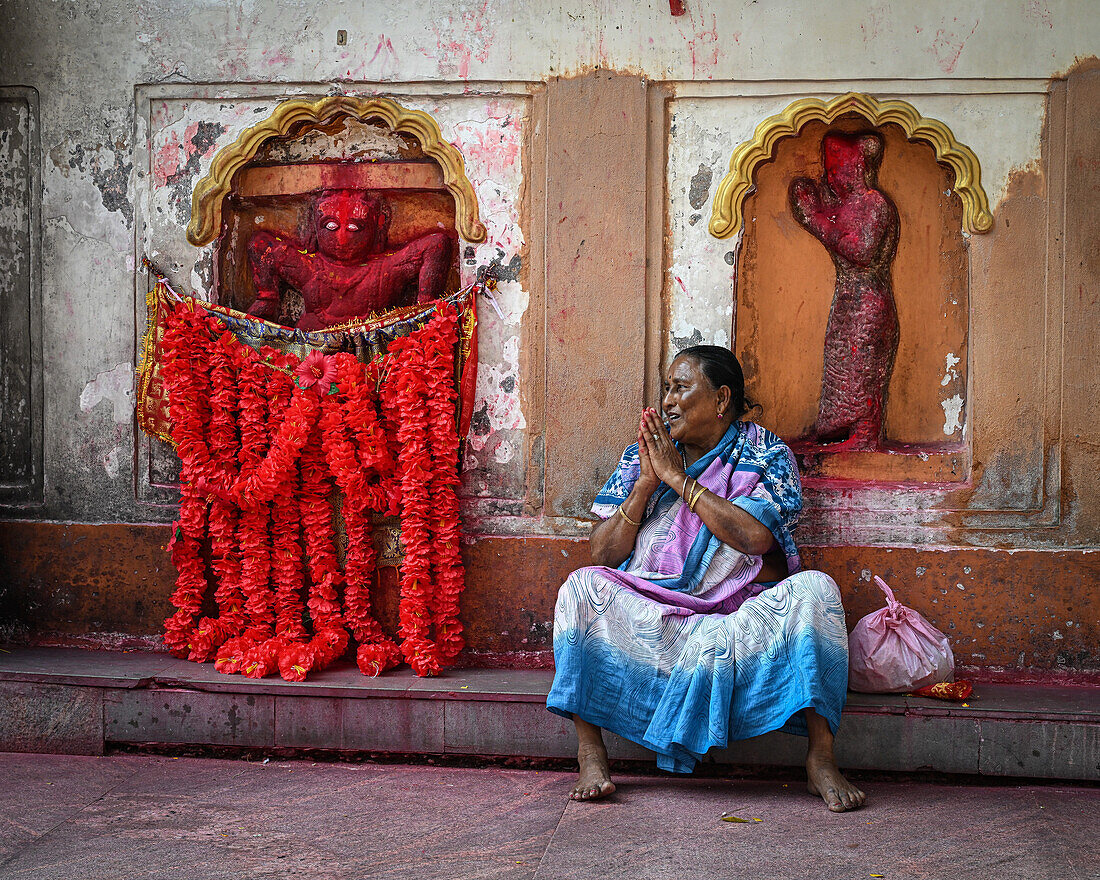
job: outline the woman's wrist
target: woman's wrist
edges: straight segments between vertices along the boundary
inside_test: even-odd
[[[635,498],[640,498],[644,505],[661,483],[658,479],[651,484],[643,484],[640,480],[635,483],[627,497],[627,502]]]
[[[670,484],[676,487],[680,495],[684,500],[688,499],[697,481],[684,472]]]

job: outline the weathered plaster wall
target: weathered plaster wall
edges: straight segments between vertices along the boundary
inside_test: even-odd
[[[1100,544],[1096,388],[1097,264],[1097,73],[1074,63],[1100,51],[1100,20],[1091,1],[774,3],[688,0],[688,15],[671,17],[665,0],[625,4],[606,0],[535,5],[499,0],[392,4],[71,0],[0,7],[0,97],[16,96],[39,143],[16,183],[30,193],[29,275],[1,294],[30,315],[29,348],[4,347],[5,363],[30,368],[28,462],[41,438],[40,486],[33,473],[4,515],[34,521],[165,522],[172,518],[171,469],[134,430],[132,376],[148,278],[139,268],[143,254],[159,262],[181,290],[210,290],[211,254],[185,244],[190,188],[220,148],[286,96],[381,93],[433,114],[465,157],[490,240],[460,255],[465,279],[489,261],[503,268],[495,305],[482,302],[481,371],[465,486],[473,596],[488,596],[501,566],[529,571],[524,602],[544,628],[563,560],[587,527],[583,510],[628,435],[629,409],[656,402],[658,369],[670,350],[693,341],[733,341],[738,241],[713,239],[706,230],[712,198],[734,148],[765,118],[802,96],[829,97],[851,89],[906,100],[945,124],[978,155],[997,223],[991,235],[969,237],[970,335],[960,431],[969,451],[962,485],[811,486],[802,541],[853,548],[843,560],[820,554],[841,581],[896,547],[969,545],[989,567],[997,598],[953,621],[981,640],[980,615],[1002,611],[1004,644],[1023,645],[1024,665],[1059,662],[1041,641],[1058,629],[1073,663],[1100,640],[1095,619],[1071,630],[1035,613],[1011,625],[1011,558],[979,548],[1046,548],[1028,561],[1027,578],[1053,577],[1051,619],[1069,603],[1068,569],[1084,585],[1097,565],[1086,549]],[[53,609],[57,584],[88,563],[70,547],[20,566],[26,600]],[[498,603],[470,599],[485,619],[478,643],[493,649],[524,650]],[[138,602],[124,548],[96,563],[100,585]],[[66,607],[88,616],[87,628],[141,626],[148,613],[99,614],[74,599]],[[981,641],[970,647],[975,662],[1011,662]],[[962,555],[943,561],[944,578],[962,579]],[[87,600],[100,586],[78,578],[71,591]],[[912,604],[931,609],[934,593],[921,591]]]
[[[110,1],[5,5],[3,35],[5,82],[34,89],[40,98],[43,234],[43,376],[45,383],[45,486],[39,515],[56,518],[140,520],[165,516],[134,499],[146,469],[132,442],[131,393],[125,378],[134,366],[135,302],[129,292],[145,284],[134,263],[144,252],[163,261],[180,287],[201,290],[210,285],[209,259],[190,250],[177,233],[187,215],[187,190],[219,147],[284,95],[383,91],[438,113],[446,135],[467,152],[492,235],[474,259],[499,258],[516,276],[498,298],[505,319],[488,319],[480,426],[488,426],[468,488],[472,495],[519,497],[526,445],[522,390],[518,350],[529,289],[522,280],[521,170],[526,96],[549,78],[605,66],[672,83],[682,97],[672,105],[668,177],[673,273],[684,288],[668,291],[669,333],[675,341],[699,333],[720,343],[731,324],[729,243],[708,239],[704,222],[689,220],[708,209],[696,176],[703,164],[716,182],[732,146],[796,94],[821,94],[821,85],[792,86],[791,81],[844,80],[825,93],[860,84],[860,78],[923,81],[921,111],[946,120],[981,156],[993,202],[1003,194],[1009,172],[1037,159],[1042,95],[975,85],[974,78],[1048,78],[1100,44],[1100,28],[1087,3],[870,3],[824,4],[691,3],[686,16],[672,18],[665,3],[558,3],[540,8],[514,2],[368,4],[247,2],[178,4]],[[895,84],[873,87],[881,95],[911,93]],[[337,46],[337,30],[347,31],[346,45]],[[958,92],[991,92],[971,99]],[[782,89],[759,85],[784,80]]]
[[[395,86],[386,93],[407,108],[426,111],[439,123],[444,137],[463,152],[467,175],[475,189],[487,240],[477,245],[459,240],[461,284],[471,284],[479,266],[498,265],[500,280],[494,296],[496,304],[481,302],[478,391],[464,471],[465,489],[472,498],[522,499],[525,468],[524,421],[517,382],[518,338],[528,295],[520,279],[526,242],[520,223],[524,131],[529,99],[524,95],[427,95]],[[269,116],[281,99],[325,92],[319,88],[266,89],[264,95],[241,95],[240,89],[163,85],[137,89],[138,126],[149,146],[141,152],[137,173],[139,194],[135,220],[138,249],[171,278],[177,290],[208,299],[214,298],[214,244],[197,249],[180,233],[190,218],[192,189],[208,171],[217,151],[233,143],[245,128]],[[139,499],[150,502],[171,500],[172,491],[157,480],[161,454],[152,450],[157,444],[140,438],[137,474]],[[140,297],[150,278],[138,272],[136,296]]]

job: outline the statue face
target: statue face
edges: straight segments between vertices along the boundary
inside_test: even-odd
[[[834,135],[825,137],[823,145],[823,154],[825,171],[829,186],[835,192],[848,192],[858,185],[862,185],[865,166],[865,159],[858,140],[842,136]]]
[[[364,262],[384,246],[386,218],[379,201],[368,197],[362,193],[349,191],[329,194],[319,200],[316,207],[316,225],[315,230],[318,250],[326,256],[339,262],[350,263]]]

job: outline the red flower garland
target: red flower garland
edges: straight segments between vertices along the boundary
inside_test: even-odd
[[[215,667],[219,672],[232,673],[239,671],[248,650],[271,637],[273,631],[271,594],[268,585],[272,552],[269,538],[270,506],[264,501],[240,511],[237,539],[241,558],[241,586],[247,617],[247,628],[242,636],[228,640],[218,651]],[[239,470],[242,475],[252,473],[264,458],[269,444],[269,421],[276,423],[290,397],[290,381],[257,358],[248,358],[240,374],[240,429]],[[269,357],[279,353],[267,348],[263,353]]]
[[[167,328],[163,342],[166,357],[164,380],[168,388],[173,434],[183,471],[179,517],[173,528],[173,538],[169,546],[172,561],[177,570],[177,584],[171,600],[177,610],[165,623],[165,644],[174,656],[187,657],[191,650],[190,641],[207,586],[205,566],[201,556],[201,543],[205,535],[205,505],[190,475],[205,473],[209,467],[209,455],[203,432],[207,411],[205,404],[207,397],[201,334],[206,332],[205,319],[191,311],[179,310],[176,321]]]
[[[424,379],[427,368],[422,350],[413,336],[394,341],[388,350],[394,359],[389,376],[391,396],[386,401],[394,411],[392,418],[400,424],[396,434],[400,445],[398,462],[401,492],[401,531],[405,552],[400,581],[399,632],[402,650],[407,662],[419,676],[438,674],[441,668],[438,649],[431,637],[433,617],[429,602],[431,590],[431,537],[429,522],[431,464],[426,423],[428,389]]]
[[[248,474],[242,474],[238,484],[258,486],[259,480],[270,479],[270,553],[268,571],[270,582],[261,584],[256,596],[257,616],[262,623],[255,630],[255,641],[244,647],[239,671],[248,677],[261,678],[280,670],[280,658],[289,645],[309,638],[303,619],[305,607],[302,598],[304,586],[300,523],[295,493],[298,481],[299,462],[293,451],[298,436],[283,429],[289,420],[296,418],[294,403],[300,390],[288,375],[269,369],[266,378],[273,385],[267,424],[271,447]],[[289,358],[266,351],[268,363],[284,367],[291,363]],[[251,496],[245,513],[255,504],[266,505],[265,494]],[[279,442],[290,444],[280,449]]]
[[[358,643],[357,662],[364,673],[376,674],[399,663],[402,652],[418,675],[434,674],[453,661],[463,645],[457,605],[463,584],[457,492],[458,466],[453,377],[457,315],[442,302],[425,328],[392,343],[387,357],[364,366],[349,354],[326,356],[316,352],[302,360],[267,349],[258,353],[242,345],[215,320],[185,306],[170,313],[162,346],[162,373],[169,394],[172,429],[182,465],[180,512],[170,550],[179,575],[173,601],[177,609],[165,624],[165,643],[174,654],[204,661],[215,655],[217,670],[258,677],[278,671],[288,680],[302,680],[310,670],[323,668],[345,653],[349,628]],[[371,615],[369,592],[376,564],[371,528],[372,512],[400,512],[406,556],[401,575],[400,649]],[[337,560],[330,497],[335,485],[343,494],[342,508],[348,541],[343,573]],[[202,545],[208,540],[219,616],[196,621],[208,586]],[[304,621],[303,541],[309,576],[309,628]],[[381,396],[376,392],[382,363],[389,371]]]
[[[464,588],[464,572],[460,552],[461,533],[457,489],[459,484],[458,467],[459,439],[455,430],[455,402],[457,398],[453,380],[454,349],[457,338],[457,314],[442,302],[427,330],[424,349],[430,365],[427,372],[428,392],[429,432],[433,463],[431,490],[434,534],[432,563],[435,585],[431,605],[441,665],[451,665],[465,645],[462,623],[458,619],[460,595]]]
[[[236,541],[237,521],[237,508],[218,497],[212,497],[208,513],[208,527],[211,543],[212,566],[216,579],[215,599],[219,610],[219,618],[202,618],[192,636],[189,660],[207,662],[226,640],[239,635],[244,625],[243,597],[240,586],[241,563]],[[223,333],[210,349],[211,393],[210,397],[209,448],[212,474],[219,484],[231,482],[235,476],[238,441],[237,428],[239,344],[231,334]]]
[[[293,472],[302,450],[316,422],[320,409],[320,399],[317,393],[295,385],[289,407],[283,417],[266,456],[250,474],[244,475],[235,482],[228,494],[243,508],[274,499],[280,487],[292,480]]]
[[[343,625],[337,590],[340,574],[334,547],[334,533],[329,496],[333,490],[328,478],[320,431],[314,431],[301,454],[301,477],[298,495],[298,508],[306,542],[306,553],[309,564],[311,585],[308,606],[315,636],[308,646],[288,652],[286,657],[280,659],[280,671],[286,680],[302,680],[310,669],[323,669],[343,654],[348,642],[348,634]]]
[[[375,555],[370,528],[370,510],[381,508],[386,495],[376,486],[369,486],[360,457],[346,435],[345,424],[358,424],[350,419],[345,420],[344,413],[335,397],[329,396],[324,399],[321,421],[323,448],[330,469],[344,497],[342,510],[348,542],[344,565],[345,583],[344,619],[358,643],[357,662],[364,674],[376,675],[400,662],[401,652],[386,634],[370,612],[369,589],[375,566]],[[374,423],[374,408],[366,398],[362,366],[349,355],[338,355],[334,357],[340,389],[350,400],[356,400],[361,429]],[[385,459],[376,454],[372,463],[385,465]]]

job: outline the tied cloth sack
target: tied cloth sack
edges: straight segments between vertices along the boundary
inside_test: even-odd
[[[890,587],[877,575],[874,580],[886,595],[887,606],[862,618],[855,626],[849,638],[849,688],[854,691],[870,693],[910,692],[929,685],[952,681],[954,677],[954,659],[947,637],[934,627],[920,614],[897,601]]]

